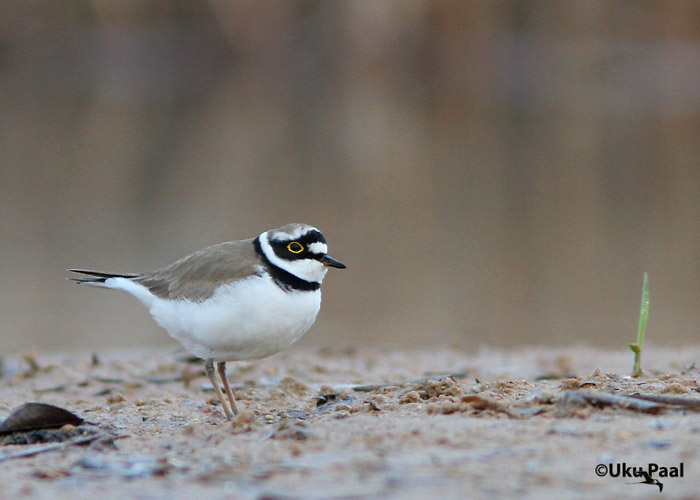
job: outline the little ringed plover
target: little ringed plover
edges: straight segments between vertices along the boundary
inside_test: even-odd
[[[344,264],[328,256],[326,240],[319,230],[306,224],[294,223],[264,232],[256,238],[222,243],[195,252],[165,267],[142,274],[118,274],[75,269],[69,270],[90,277],[70,278],[80,284],[127,291],[148,308],[155,321],[194,355],[205,360],[205,370],[229,421],[238,410],[226,376],[226,362],[267,357],[286,349],[308,331],[316,319],[321,303],[320,285],[329,267],[346,268]],[[214,374],[214,362],[225,389],[228,405]]]

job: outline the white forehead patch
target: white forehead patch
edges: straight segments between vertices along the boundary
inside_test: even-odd
[[[314,242],[309,245],[309,251],[314,254],[325,255],[328,251],[327,244],[320,242]]]
[[[271,235],[270,239],[277,241],[281,241],[289,239],[294,240],[298,239],[309,231],[316,230],[314,227],[302,224],[298,224],[300,225],[295,225],[291,231],[287,230],[281,231],[275,230],[267,232]]]

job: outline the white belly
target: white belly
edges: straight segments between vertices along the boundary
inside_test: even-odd
[[[212,297],[203,302],[197,303],[180,300],[167,300],[156,298],[149,308],[155,320],[195,355],[205,359],[212,358],[216,361],[228,361],[263,358],[283,350],[299,339],[312,326],[319,311],[321,302],[321,291],[285,291],[273,283],[268,276],[260,277],[255,276],[239,282],[219,288]]]

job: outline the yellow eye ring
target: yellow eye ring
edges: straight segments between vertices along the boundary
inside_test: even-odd
[[[294,241],[295,242],[292,242],[287,245],[287,249],[292,253],[297,254],[301,253],[304,249],[304,246],[298,242]]]

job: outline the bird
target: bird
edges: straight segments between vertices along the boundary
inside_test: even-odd
[[[329,268],[345,269],[347,265],[329,256],[325,236],[312,225],[292,223],[262,233],[254,238],[225,242],[199,250],[167,266],[141,274],[119,274],[79,269],[68,269],[82,276],[69,278],[78,284],[124,291],[132,295],[147,307],[154,320],[195,356],[204,360],[206,373],[217,395],[226,418],[230,421],[239,412],[226,375],[226,362],[264,358],[284,350],[302,337],[314,323],[321,306],[321,284]],[[226,392],[227,402],[215,375],[214,364]]]
[[[646,471],[641,471],[641,475],[646,479],[644,481],[633,483],[626,483],[629,484],[644,484],[655,485],[659,487],[659,492],[662,492],[663,488],[663,483],[658,480],[659,479],[652,478],[650,473]]]

